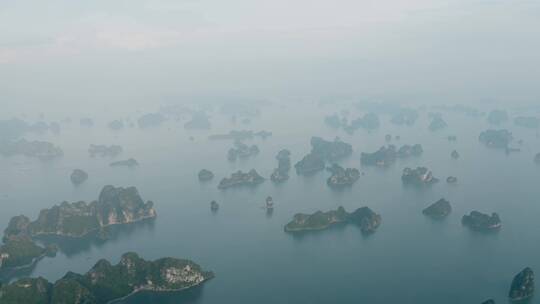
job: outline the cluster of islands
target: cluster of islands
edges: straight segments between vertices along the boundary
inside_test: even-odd
[[[43,242],[44,237],[75,239],[90,237],[107,240],[109,227],[156,219],[157,214],[152,201],[144,201],[135,187],[117,187],[109,185],[103,188],[95,201],[63,202],[41,211],[35,221],[24,215],[13,216],[5,229],[0,248],[0,278],[9,277],[22,269],[34,267],[43,257],[55,255],[59,248],[54,241]],[[201,284],[215,276],[191,260],[167,257],[147,262],[136,253],[130,252],[123,255],[116,266],[105,260],[100,260],[85,274],[68,272],[59,281],[51,282],[43,278],[24,278],[13,281],[0,280],[0,303],[56,303],[108,303],[125,298],[140,291],[181,291]],[[387,144],[374,151],[362,152],[358,160],[359,168],[341,166],[340,161],[353,155],[353,146],[338,137],[331,139],[315,136],[309,140],[310,150],[306,155],[294,155],[287,149],[281,149],[275,156],[276,166],[269,177],[262,176],[255,168],[245,171],[239,170],[216,181],[218,189],[222,191],[232,188],[255,187],[269,179],[274,184],[286,183],[290,178],[292,168],[299,177],[327,172],[326,185],[332,189],[351,187],[364,176],[363,167],[388,168],[410,158],[421,158],[425,148],[420,144],[395,145],[389,142],[401,136],[387,134],[384,139]],[[357,209],[347,210],[341,206],[334,210],[297,213],[283,227],[284,232],[290,234],[312,233],[345,225],[356,226],[363,235],[374,234],[382,224],[382,215],[368,207],[360,205]],[[22,136],[29,133],[61,132],[59,122],[30,124],[19,119],[0,121],[0,133],[6,138],[0,142],[0,155],[7,157],[21,155],[47,161],[62,157],[64,153],[60,147],[50,142],[25,140]],[[228,133],[209,135],[208,140],[226,142],[229,146],[225,157],[230,162],[259,156],[259,146],[245,142],[256,139],[264,140],[272,136],[270,131],[233,130]],[[362,128],[370,133],[382,124],[377,114],[370,112],[354,119],[349,112],[325,116],[324,123],[334,129],[342,129],[350,135]],[[148,113],[136,119],[112,120],[105,125],[114,132],[137,126],[142,129],[156,127],[172,119],[180,120],[185,111],[171,108],[163,113]],[[507,153],[520,152],[523,141],[515,139],[511,131],[501,128],[491,128],[479,133],[478,142],[490,148],[503,150]],[[502,222],[497,212],[485,213],[473,210],[461,217],[461,224],[471,230],[482,232],[495,232],[502,228]],[[112,160],[123,153],[122,145],[91,144],[88,148],[88,157],[109,159],[109,166],[134,168],[140,165],[135,158]],[[534,274],[532,269],[526,268],[513,277],[508,294],[510,301],[519,301],[531,298],[534,293]],[[428,167],[402,168],[401,179],[402,185],[424,189],[440,181]],[[443,198],[417,211],[436,221],[444,221],[452,212],[451,202]],[[391,116],[390,123],[400,126],[412,126],[419,118],[418,110],[410,108],[386,109]],[[211,128],[210,116],[203,111],[191,111],[183,127],[187,130]],[[427,128],[432,132],[437,132],[449,126],[440,112],[428,114],[429,122]],[[506,111],[495,110],[488,113],[486,119],[492,126],[500,126],[511,119]],[[516,126],[528,128],[540,128],[540,119],[530,116],[517,116],[513,121]],[[85,171],[76,167],[68,177],[73,185],[83,184],[91,176]],[[201,183],[213,183],[216,175],[211,168],[204,168],[195,174]],[[444,108],[474,116],[485,115],[476,110],[464,107]],[[96,124],[92,118],[80,118],[80,127],[91,128]],[[448,161],[457,161],[462,157],[456,149],[448,152]],[[273,197],[267,196],[264,208],[270,213],[274,208]],[[458,177],[446,175],[443,179],[449,184],[457,184]],[[209,209],[216,214],[220,204],[212,199]],[[534,156],[534,162],[540,165],[540,152]],[[446,138],[451,142],[458,141],[456,136],[450,135]],[[258,111],[247,111],[249,117],[259,115]],[[248,125],[251,119],[244,117],[241,122]],[[482,304],[494,304],[494,300],[487,300]],[[231,118],[235,123],[237,118],[234,114]]]

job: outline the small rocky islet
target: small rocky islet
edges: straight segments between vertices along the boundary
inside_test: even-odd
[[[407,185],[420,186],[428,186],[438,182],[438,179],[434,177],[432,173],[428,168],[424,167],[417,167],[416,169],[412,169],[407,167],[403,171],[402,178],[402,182]]]
[[[468,215],[464,215],[462,218],[462,224],[467,227],[473,230],[480,231],[494,231],[499,229],[502,225],[499,215],[496,213],[492,213],[491,215],[482,213],[478,211],[473,211]]]
[[[450,202],[443,198],[441,198],[441,199],[427,207],[421,212],[425,215],[435,219],[442,219],[446,217],[450,214],[452,210]]]
[[[63,303],[98,304],[109,303],[126,298],[136,293],[144,291],[155,292],[168,292],[181,291],[197,286],[214,277],[213,272],[203,270],[201,266],[189,260],[168,257],[152,261],[144,260],[135,253],[131,252],[122,255],[118,264],[113,265],[107,260],[99,260],[86,274],[80,274],[69,272],[56,282],[52,283],[43,278],[23,278],[12,283],[0,286],[0,303],[5,304],[59,304]]]
[[[258,172],[254,169],[252,169],[248,172],[238,171],[234,173],[228,178],[223,178],[220,182],[218,186],[219,189],[226,189],[230,188],[246,186],[251,187],[255,186],[264,182],[265,178],[258,174]]]
[[[75,169],[70,176],[70,178],[71,182],[75,185],[79,185],[85,182],[88,178],[88,173],[83,170],[79,169]]]
[[[139,165],[138,161],[133,158],[128,158],[130,159],[112,162],[108,165],[111,167],[124,167],[133,168],[139,166]]]
[[[279,151],[276,157],[278,161],[278,166],[273,172],[270,178],[274,183],[281,183],[289,179],[289,172],[291,168],[291,162],[290,157],[291,153],[288,149],[284,149]]]

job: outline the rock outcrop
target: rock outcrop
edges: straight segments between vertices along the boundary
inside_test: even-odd
[[[237,141],[234,144],[234,148],[229,149],[227,156],[228,160],[231,161],[235,161],[239,158],[246,158],[257,155],[260,151],[257,145],[253,145],[249,146],[241,142]]]

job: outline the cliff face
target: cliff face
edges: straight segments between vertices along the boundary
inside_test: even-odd
[[[67,273],[64,277],[53,284],[43,279],[23,279],[0,288],[0,303],[56,304],[65,303],[83,303],[87,304],[100,303],[108,303],[114,300],[120,299],[142,290],[153,291],[176,291],[194,287],[214,277],[214,273],[205,271],[197,264],[188,260],[172,258],[164,258],[153,261],[147,261],[141,258],[135,253],[125,253],[117,265],[112,265],[106,260],[99,261],[90,271],[83,275],[74,273]]]

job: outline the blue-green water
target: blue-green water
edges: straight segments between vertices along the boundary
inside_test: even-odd
[[[233,125],[228,118],[212,113],[213,129],[208,131],[186,131],[180,122],[170,121],[157,128],[143,130],[136,128],[113,132],[106,129],[104,119],[94,128],[80,128],[77,122],[64,126],[61,135],[28,136],[60,143],[65,153],[64,158],[48,163],[22,158],[0,158],[0,226],[4,228],[12,215],[25,214],[35,218],[40,210],[62,201],[95,200],[103,185],[136,186],[145,200],[154,200],[158,216],[154,223],[133,226],[108,242],[76,247],[40,262],[30,275],[56,280],[68,271],[85,272],[101,257],[117,262],[122,253],[133,250],[148,259],[170,256],[188,258],[215,272],[216,277],[199,288],[171,296],[142,295],[127,302],[147,303],[151,300],[174,303],[477,303],[490,298],[504,304],[512,277],[527,265],[540,272],[540,168],[533,164],[533,155],[540,151],[540,141],[533,130],[506,125],[518,139],[523,139],[522,152],[507,155],[502,151],[485,148],[477,140],[479,133],[489,127],[483,118],[473,118],[458,114],[444,113],[450,127],[440,132],[429,132],[426,112],[412,128],[390,125],[388,116],[381,116],[381,129],[369,133],[361,129],[352,135],[324,126],[323,117],[335,111],[328,107],[305,112],[298,106],[263,108],[262,115],[249,125]],[[293,164],[309,151],[309,138],[315,135],[330,139],[338,136],[353,145],[355,154],[339,163],[360,168],[360,152],[373,152],[383,144],[386,133],[402,136],[396,145],[420,143],[424,148],[423,156],[398,162],[388,169],[361,168],[366,174],[350,189],[332,191],[325,183],[328,173],[322,172],[310,177],[302,177],[291,171],[290,181],[277,186],[268,180],[254,189],[217,190],[219,179],[239,169],[246,170],[254,168],[267,178],[277,165],[275,156],[282,147],[291,150]],[[365,237],[354,225],[299,237],[284,233],[283,227],[295,213],[334,209],[340,205],[350,210],[366,205],[382,215],[383,223],[375,234]],[[226,161],[226,151],[233,144],[229,141],[207,141],[207,135],[227,132],[232,129],[264,129],[274,132],[267,140],[254,139],[262,152],[256,157],[234,163]],[[135,157],[141,165],[138,169],[109,168],[110,159],[90,158],[86,151],[90,143],[121,144],[125,150],[120,158]],[[461,216],[473,210],[499,213],[503,222],[503,228],[496,234],[475,234],[460,225]],[[400,179],[402,168],[428,166],[441,181],[429,189],[419,190],[404,187]],[[420,210],[442,197],[451,201],[453,213],[443,221],[433,221],[423,216]],[[69,175],[74,168],[84,169],[91,175],[87,182],[76,188],[70,184]],[[212,182],[200,184],[196,174],[202,167],[212,170],[217,176]],[[271,217],[261,208],[267,195],[273,196],[276,207]],[[222,208],[215,214],[210,211],[209,203],[215,199]],[[444,181],[448,175],[458,176],[458,185],[449,185]],[[452,160],[449,153],[456,148],[462,156],[459,160]],[[458,142],[447,142],[446,135],[458,135]],[[530,303],[540,303],[539,296]]]

